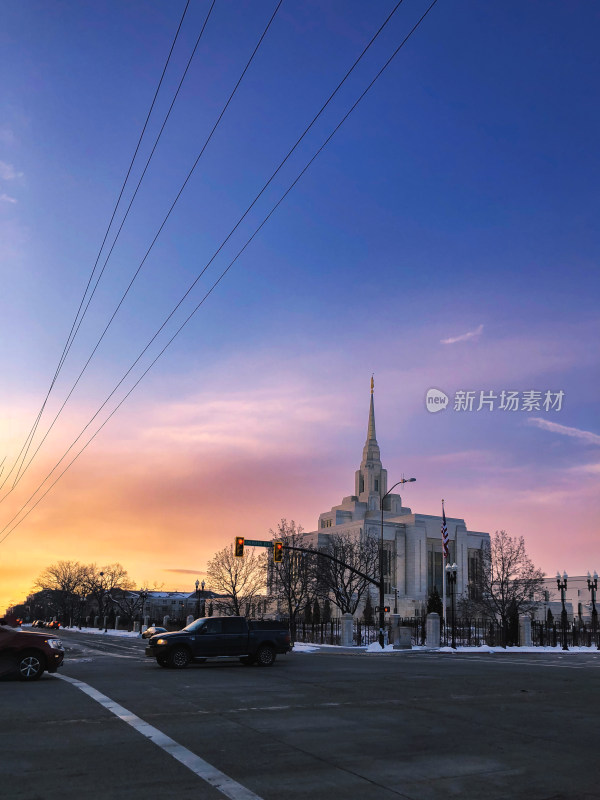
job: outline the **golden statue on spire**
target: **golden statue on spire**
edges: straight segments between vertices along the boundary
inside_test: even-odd
[[[372,374],[371,381],[371,394],[373,394],[374,390],[374,374]]]

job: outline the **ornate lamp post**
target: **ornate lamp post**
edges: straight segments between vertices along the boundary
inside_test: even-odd
[[[563,641],[562,650],[568,650],[567,641],[567,623],[568,625],[567,613],[565,603],[565,593],[567,586],[568,575],[565,570],[561,580],[561,575],[557,571],[557,584],[558,588],[561,593],[561,598],[562,606],[561,617],[562,637]]]
[[[450,587],[451,597],[452,619],[452,648],[456,649],[455,634],[455,587],[457,579],[457,563],[446,565],[446,575],[447,581]]]
[[[591,593],[592,611],[592,630],[594,634],[596,633],[598,620],[598,615],[596,607],[596,596],[598,580],[598,574],[594,570],[593,577],[588,570],[587,579],[588,589]]]
[[[398,485],[410,482],[415,482],[417,478],[411,478],[407,479],[403,478],[396,483],[380,498],[381,514],[381,531],[379,559],[379,575],[380,579],[379,584],[379,643],[382,649],[384,648],[384,637],[385,615],[384,607],[385,603],[384,592],[384,506],[383,501],[393,490]]]

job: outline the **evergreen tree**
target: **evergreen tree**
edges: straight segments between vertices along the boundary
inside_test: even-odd
[[[310,625],[313,621],[313,617],[311,604],[307,603],[304,613],[304,621],[305,623]]]
[[[318,626],[321,622],[321,611],[318,600],[319,599],[315,598],[312,615],[314,624]]]
[[[367,593],[366,601],[363,612],[363,619],[365,624],[371,626],[375,624],[374,617],[374,611],[370,593]]]
[[[429,596],[427,606],[427,613],[436,613],[440,615],[440,617],[443,616],[443,605],[442,600],[439,594],[436,586],[434,586]]]

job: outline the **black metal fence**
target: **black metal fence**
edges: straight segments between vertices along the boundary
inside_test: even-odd
[[[476,647],[485,645],[495,647],[519,646],[519,628],[516,620],[505,626],[498,622],[487,619],[456,619],[454,626],[454,638],[451,619],[446,626],[440,619],[441,646],[451,646],[453,639],[456,646]],[[575,647],[579,646],[600,648],[600,629],[589,624],[581,623],[569,624],[563,629],[560,624],[532,621],[531,626],[532,645],[542,647],[556,647],[560,646]],[[316,623],[296,622],[294,641],[301,643],[341,645],[341,618],[336,618],[328,622]],[[377,641],[379,636],[379,627],[375,624],[367,624],[361,620],[353,620],[353,644],[360,646],[365,646]],[[400,618],[400,626],[411,628],[411,640],[413,647],[426,645],[426,617]],[[393,642],[393,636],[390,624],[386,620],[385,635],[386,642]]]

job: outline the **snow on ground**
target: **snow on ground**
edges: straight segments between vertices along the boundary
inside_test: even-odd
[[[452,654],[461,653],[485,653],[494,654],[511,653],[546,654],[553,653],[559,655],[570,653],[585,653],[598,655],[600,651],[595,646],[587,647],[571,647],[565,652],[559,644],[555,647],[492,647],[485,645],[469,647],[459,645],[455,650],[450,647],[441,647],[435,650],[430,649],[424,646],[413,646],[412,649],[394,650],[393,645],[387,644],[383,650],[376,641],[367,646],[348,646],[344,647],[336,645],[305,643],[295,643],[293,649],[294,653],[307,653],[322,650],[330,650],[375,653],[402,653],[413,652],[417,650]],[[74,626],[51,631],[56,635],[63,631],[80,631],[87,634],[96,634],[102,636],[114,636],[130,638],[141,638],[139,633],[121,630],[90,628]],[[23,629],[32,627],[29,625],[23,625]]]

